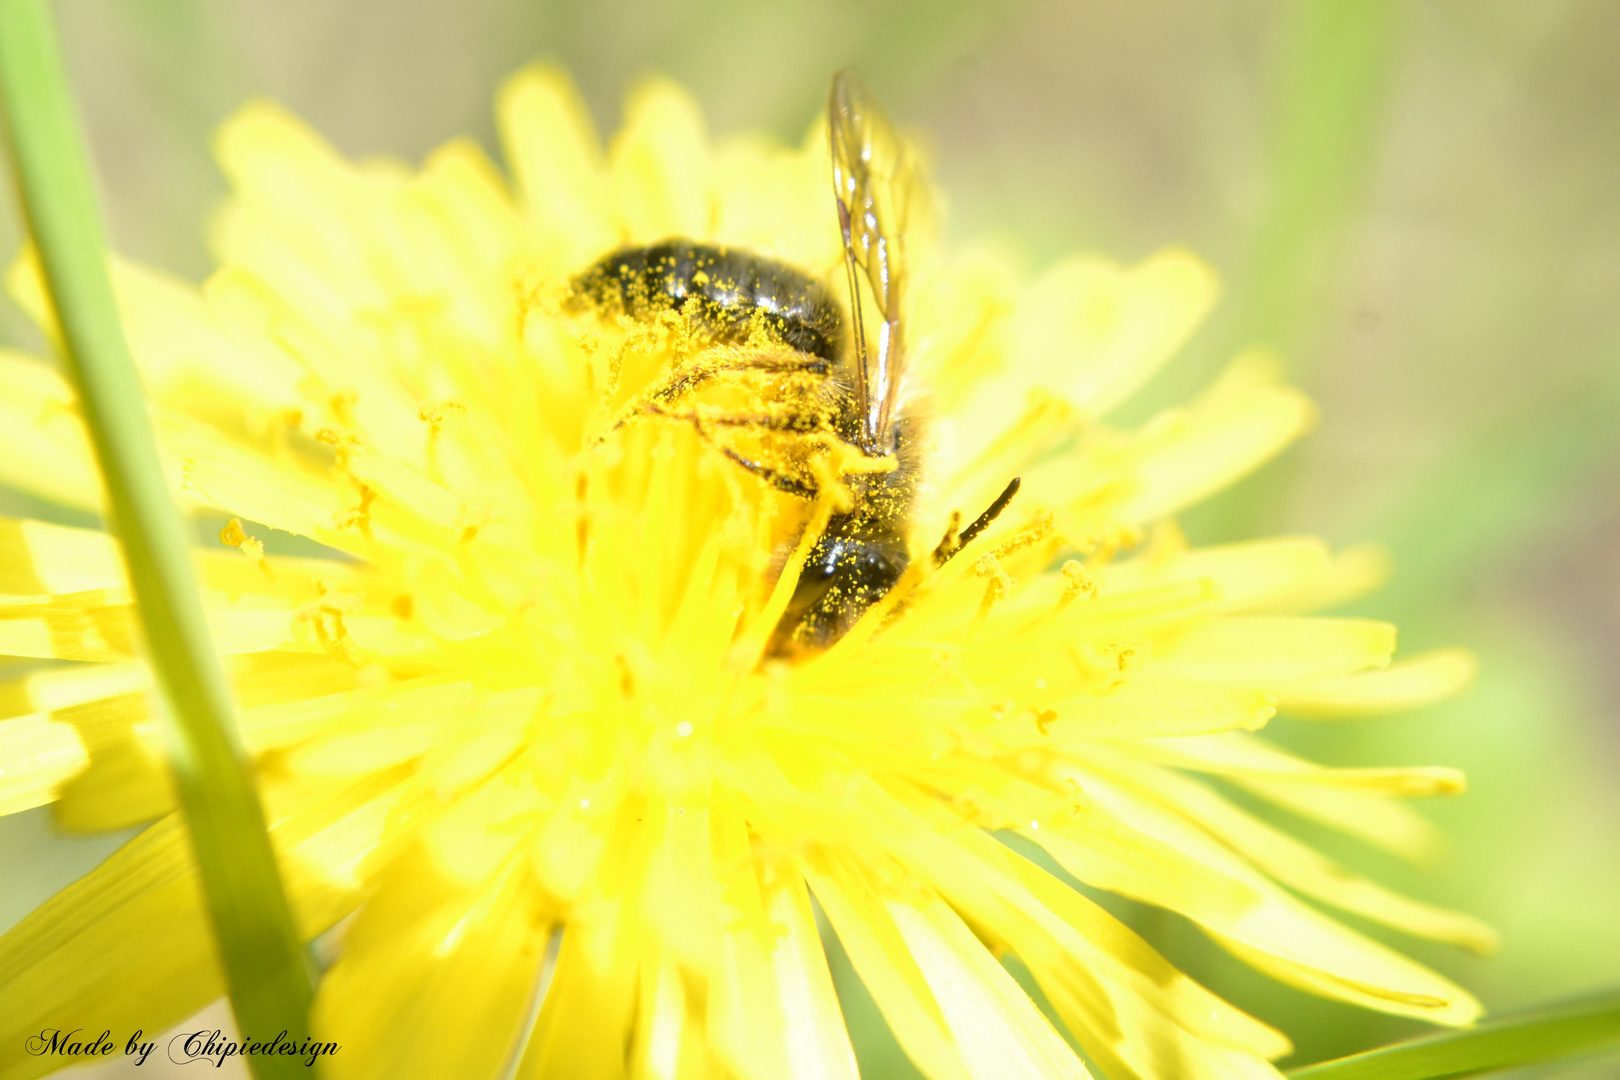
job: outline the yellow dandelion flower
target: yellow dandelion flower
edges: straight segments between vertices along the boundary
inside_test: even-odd
[[[1468,658],[1448,652],[1391,664],[1395,631],[1381,622],[1305,615],[1373,584],[1377,558],[1295,538],[1191,550],[1172,524],[1175,512],[1241,477],[1302,432],[1312,410],[1258,355],[1242,358],[1196,402],[1126,431],[1105,418],[1174,353],[1213,302],[1212,274],[1188,252],[1166,251],[1132,267],[1075,257],[1026,282],[995,255],[930,248],[919,197],[888,297],[875,245],[850,274],[829,188],[825,124],[800,149],[707,138],[698,109],[671,84],[644,86],[604,155],[566,78],[540,68],[515,77],[498,100],[511,186],[470,141],[450,143],[418,170],[347,162],[278,108],[249,105],[219,135],[219,154],[236,194],[216,225],[221,267],[200,290],[132,265],[116,266],[118,294],[176,490],[231,517],[219,547],[196,554],[217,647],[227,658],[292,903],[308,938],[336,929],[313,1024],[344,1048],[324,1065],[339,1077],[623,1076],[855,1077],[856,1069],[818,931],[818,905],[906,1052],[933,1078],[1085,1077],[1087,1067],[997,959],[1015,953],[1104,1077],[1270,1077],[1288,1039],[1201,988],[1049,866],[1093,887],[1181,913],[1247,964],[1312,993],[1442,1024],[1469,1023],[1480,1008],[1462,988],[1322,914],[1308,899],[1423,937],[1487,948],[1491,934],[1474,920],[1401,897],[1336,865],[1205,783],[1208,776],[1409,858],[1433,848],[1434,831],[1399,798],[1461,788],[1446,768],[1319,768],[1254,735],[1277,711],[1332,716],[1404,707],[1448,692],[1469,676]],[[68,660],[5,686],[0,809],[51,803],[64,828],[146,830],[0,939],[0,1079],[21,1080],[49,1066],[16,1048],[65,1015],[92,1031],[162,1030],[223,991],[134,644],[134,615],[114,541],[99,532],[11,520],[0,525],[0,654]],[[0,356],[0,480],[70,506],[97,507],[99,482],[67,387],[50,366]],[[906,355],[903,398],[851,386],[848,279],[863,289],[870,364]],[[902,169],[840,178],[840,198],[888,219],[850,243],[891,241]],[[25,259],[12,288],[47,323],[38,277]],[[877,144],[893,134],[843,115],[833,134]],[[320,542],[304,557],[273,553],[280,532]],[[846,573],[824,598],[803,583],[827,567]]]

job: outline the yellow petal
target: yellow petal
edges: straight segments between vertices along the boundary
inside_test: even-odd
[[[116,542],[107,534],[93,530],[69,528],[36,521],[3,519],[0,523],[0,594],[23,596],[70,593],[123,586],[126,582],[122,561]]]
[[[1184,580],[1206,580],[1213,585],[1219,611],[1234,612],[1268,609],[1311,589],[1334,572],[1334,558],[1324,542],[1313,538],[1291,538],[1256,541],[1198,549],[1163,558],[1150,554],[1106,567],[1100,574],[1099,592],[1105,594],[1146,588]]]
[[[1310,403],[1295,390],[1259,383],[1227,391],[1212,392],[1187,412],[1163,415],[1141,432],[1129,447],[1125,477],[1132,490],[1115,511],[1124,522],[1154,521],[1194,503],[1227,486],[1265,462],[1305,431],[1314,416]]]
[[[358,531],[342,531],[339,526],[348,511],[360,501],[353,491],[346,492],[326,478],[318,477],[285,460],[273,459],[238,446],[199,426],[177,424],[160,430],[167,443],[184,459],[184,485],[206,503],[232,514],[286,532],[309,536],[340,550],[363,551],[366,541]]]
[[[129,660],[134,656],[136,624],[123,590],[95,590],[85,593],[35,599],[25,598],[0,602],[0,655],[43,657],[87,661]]]
[[[101,507],[102,490],[94,459],[77,410],[76,397],[58,373],[38,360],[0,349],[0,483],[66,506],[95,510]]]
[[[14,716],[0,721],[0,816],[51,802],[60,784],[84,768],[90,759],[71,725],[52,723],[49,714],[36,713]]]
[[[906,1054],[930,1080],[959,1080],[969,1075],[955,1051],[950,1031],[924,976],[888,912],[873,877],[849,859],[831,851],[818,851],[809,856],[805,863],[811,885],[856,970]]]
[[[1274,978],[1320,994],[1369,1008],[1450,1026],[1465,1026],[1477,1020],[1484,1010],[1479,1001],[1462,988],[1393,952],[1301,907],[1289,911],[1291,918],[1279,918],[1269,912],[1265,937],[1286,943],[1265,950],[1224,934],[1210,935],[1219,943],[1252,966]]]
[[[929,892],[908,901],[895,899],[885,906],[930,987],[970,1076],[1027,1080],[1090,1080],[1088,1071],[1014,980],[945,903]]]
[[[915,343],[911,363],[925,375],[931,402],[938,405],[937,423],[947,428],[947,437],[939,439],[933,467],[944,477],[975,456],[971,450],[952,445],[958,441],[977,446],[995,433],[980,431],[984,423],[975,421],[979,416],[1001,415],[1000,410],[1009,410],[1015,415],[1029,395],[1021,380],[1022,357],[1013,356],[1001,328],[1017,300],[1019,271],[1014,256],[997,248],[979,247],[958,254],[947,271],[924,275],[914,282],[909,299],[917,323],[932,328],[925,339]]]
[[[170,815],[141,833],[89,873],[38,908],[0,938],[0,1031],[17,1046],[24,1033],[52,1025],[51,1016],[72,1010],[99,1029],[163,1031],[223,992],[188,841],[178,815]],[[401,777],[384,775],[347,789],[314,793],[271,789],[265,792],[273,839],[283,856],[282,869],[299,927],[306,939],[332,925],[359,902],[356,890],[344,886],[339,873],[377,846],[379,823],[400,808]],[[22,1080],[52,1068],[48,1057],[0,1060],[0,1078]]]
[[[1238,728],[1252,730],[1263,726],[1276,711],[1269,696],[1262,692],[1162,679],[1147,675],[1111,692],[1054,700],[1044,709],[1027,708],[1010,720],[984,728],[983,733],[1005,749],[1064,744],[1087,739],[1124,739],[1144,737],[1176,737],[1214,733]]]
[[[1276,686],[1279,707],[1293,717],[1329,719],[1403,710],[1435,702],[1460,691],[1473,677],[1476,666],[1471,654],[1465,650],[1449,649],[1405,659],[1385,669],[1340,676],[1328,676]]]
[[[141,662],[124,664],[75,665],[47,668],[8,683],[0,684],[0,717],[21,715],[30,711],[48,712],[149,688],[150,680],[148,669]]]
[[[622,1080],[625,1074],[625,1050],[631,1041],[637,1003],[637,968],[641,958],[634,933],[614,918],[613,908],[600,907],[589,913],[576,912],[564,932],[554,974],[516,1076],[518,1080],[549,1080],[558,1076],[585,1080]]]
[[[1187,860],[1221,872],[1251,889],[1251,903],[1236,909],[1196,900],[1176,906],[1241,958],[1280,979],[1313,991],[1372,1008],[1447,1024],[1464,1024],[1479,1016],[1480,1003],[1452,982],[1304,906],[1265,880],[1188,821],[1170,813],[1078,765],[1074,768],[1082,788],[1100,809],[1159,839]],[[1127,892],[1132,883],[1122,880],[1118,891]],[[1138,894],[1153,903],[1154,897]]]
[[[803,877],[791,862],[776,859],[761,869],[761,886],[767,915],[776,932],[769,956],[775,985],[769,1000],[782,1011],[789,1070],[781,1075],[803,1080],[819,1080],[823,1078],[856,1080],[856,1062],[835,992]]]
[[[1266,688],[1289,681],[1346,674],[1387,664],[1395,646],[1395,630],[1390,624],[1368,620],[1257,616],[1214,618],[1198,623],[1170,644],[1155,650],[1150,660],[1152,669],[1163,676],[1222,684],[1236,684]]]
[[[1228,918],[1259,904],[1261,899],[1247,881],[1197,864],[1172,847],[1099,811],[1092,810],[1076,814],[1074,823],[1066,828],[1051,820],[1038,829],[1023,824],[1017,831],[1039,844],[1069,873],[1086,884],[1182,913],[1195,920],[1218,911]]]
[[[73,528],[39,521],[0,519],[0,595],[23,596],[56,595],[120,589],[128,584],[117,539],[100,530]],[[246,592],[284,600],[289,594],[303,599],[317,596],[321,586],[350,595],[366,595],[386,586],[374,575],[352,564],[322,559],[276,557],[261,566],[239,553],[215,549],[192,549],[203,585],[224,595],[225,602],[235,602]],[[371,609],[380,611],[384,605],[378,602]],[[80,682],[77,694],[88,684]]]
[[[1137,390],[1180,347],[1212,306],[1216,290],[1215,276],[1203,262],[1184,250],[1170,249],[1127,269],[1096,259],[1072,259],[1057,265],[1025,289],[1011,318],[1012,351],[1019,359],[1019,376],[1066,399],[1085,417],[1100,417]]]
[[[16,1053],[27,1037],[64,1021],[51,1018],[72,1015],[72,1024],[94,1030],[161,1032],[221,995],[224,989],[182,825],[173,815],[135,837],[87,875],[46,902],[0,938],[0,1044],[9,1048],[0,1061],[0,1080],[28,1080],[54,1070],[61,1062]]]
[[[1251,792],[1306,819],[1316,821],[1415,863],[1432,863],[1446,846],[1440,829],[1399,798],[1378,791],[1294,781],[1251,778],[1237,782]],[[1449,777],[1455,788],[1457,778]]]
[[[74,1012],[75,1022],[100,1029],[162,1031],[221,995],[223,989],[187,839],[178,815],[170,815],[139,834],[89,873],[36,909],[0,938],[0,1036],[16,1047],[29,1034],[62,1022],[50,1018]],[[377,846],[381,822],[400,810],[401,777],[384,775],[347,789],[314,793],[269,789],[264,793],[285,880],[301,932],[307,938],[329,927],[359,902],[352,884],[352,864]],[[0,1078],[26,1080],[54,1068],[50,1058],[0,1056]]]
[[[385,299],[367,262],[368,233],[378,211],[377,188],[398,186],[397,178],[389,183],[376,171],[365,179],[308,126],[273,103],[258,101],[243,106],[223,124],[216,138],[215,152],[237,195],[217,224],[215,242],[223,259],[309,304],[312,317],[343,310],[356,302],[385,306]]]
[[[596,135],[588,113],[571,80],[556,67],[536,66],[519,73],[503,86],[497,102],[497,121],[507,161],[521,190],[526,217],[532,222],[548,266],[567,271],[612,248],[617,230]]]
[[[529,838],[526,830],[537,822],[546,804],[525,778],[517,765],[497,774],[448,805],[421,829],[421,839],[443,876],[471,889],[493,877],[506,863],[513,850]]]
[[[119,309],[145,387],[152,398],[169,406],[182,407],[224,429],[244,436],[262,434],[272,416],[302,404],[298,386],[305,372],[283,351],[220,318],[193,286],[167,277],[151,269],[119,261],[114,266]]]
[[[1025,962],[1090,1057],[1116,1075],[1171,1080],[1187,1075],[1275,1080],[1276,1072],[1266,1062],[1291,1050],[1287,1038],[1215,997],[1167,963],[1142,940],[1082,896],[1023,859],[975,840],[973,845],[985,864],[1010,873],[998,882],[998,899],[979,901],[973,912]]]
[[[558,954],[555,972],[516,1074],[521,1080],[545,1080],[560,1076],[610,1079],[623,1077],[626,1051],[632,1044],[638,999],[638,967],[659,960],[643,922],[637,896],[644,878],[649,843],[648,830],[641,828],[645,807],[628,802],[608,815],[616,859],[609,863],[577,858],[579,848],[571,843],[557,850],[544,833],[531,851],[576,858],[578,876],[585,881],[575,889],[588,892],[586,900],[571,907]],[[532,863],[544,873],[547,868],[531,856]]]
[[[334,1077],[347,1078],[496,1076],[513,1053],[537,988],[554,918],[535,883],[524,876],[522,860],[515,860],[493,881],[472,891],[438,879],[429,865],[401,862],[391,872],[402,887],[383,888],[347,929],[341,958],[322,980],[312,1018],[318,1036],[338,1042],[346,1051],[325,1067]]]
[[[287,767],[302,776],[328,778],[362,775],[421,757],[437,744],[440,734],[439,718],[435,717],[432,722],[414,725],[397,723],[371,730],[316,739],[290,753],[286,760]]]
[[[423,759],[421,770],[423,782],[442,797],[466,790],[492,773],[522,749],[534,735],[534,720],[542,706],[544,694],[540,687],[521,687],[514,690],[486,694],[475,707],[463,709],[440,725],[441,740]]]
[[[1392,571],[1392,562],[1389,552],[1380,545],[1363,543],[1352,546],[1334,554],[1330,573],[1315,583],[1277,601],[1273,609],[1278,613],[1308,612],[1331,609],[1367,595],[1386,583]]]
[[[955,811],[932,799],[914,803],[915,814],[905,811],[891,796],[862,784],[860,806],[876,836],[909,868],[925,877],[993,939],[1009,918],[1016,921],[1039,908],[1045,921],[1043,934],[1060,934],[1064,953],[1109,970],[1105,983],[1118,984],[1122,993],[1148,996],[1194,1031],[1245,1047],[1258,1041],[1267,1051],[1286,1052],[1286,1040],[1204,992],[1094,904],[1016,856],[977,827],[962,823]],[[993,1071],[1000,1056],[1030,1064],[1030,1075],[1070,1075],[1081,1066],[1019,1020],[1028,999],[980,1003],[973,1008],[985,1018],[976,1025],[953,1013],[946,996],[963,989],[941,984],[942,971],[930,971],[917,934],[908,934],[898,911],[909,902],[903,895],[888,904],[951,1027],[964,1063],[972,1074],[1007,1075]],[[1022,1051],[996,1048],[1005,1024],[1028,1049]],[[1027,870],[1055,896],[1037,900],[1021,875]],[[999,999],[999,979],[988,977],[978,992]],[[959,965],[977,965],[972,954],[955,958]],[[913,909],[939,900],[908,900]],[[973,978],[964,971],[956,975],[964,984]],[[933,819],[931,829],[919,819],[925,815]],[[1035,1064],[1026,1054],[1036,1054],[1042,1060]]]
[[[632,93],[626,104],[626,125],[614,141],[610,154],[611,183],[624,234],[633,242],[646,243],[670,237],[708,238],[712,229],[714,197],[710,187],[712,165],[701,113],[692,98],[683,90],[668,81],[650,81]]]
[[[777,863],[751,859],[743,819],[731,809],[717,809],[715,861],[721,870],[722,900],[721,931],[710,983],[709,1036],[717,1052],[743,1080],[767,1080],[778,1075],[808,1080],[825,1076],[856,1079],[856,1065],[831,982],[803,880],[787,862]]]
[[[893,801],[867,787],[861,805],[882,838],[916,871],[925,875],[949,900],[990,933],[1037,956],[1053,949],[1082,969],[1101,972],[1100,985],[1116,987],[1113,992],[1135,997],[1161,1017],[1158,1021],[1266,1059],[1288,1053],[1289,1043],[1276,1032],[1219,1000],[1170,966],[1163,958],[1091,901],[995,841],[981,829],[962,822],[956,811],[933,799],[914,803],[909,814]],[[1035,939],[1020,930],[1032,918],[1039,924]],[[922,825],[922,817],[930,818],[932,828]]]
[[[468,367],[461,358],[479,348],[495,349],[511,339],[516,311],[513,283],[520,256],[521,221],[497,171],[474,140],[461,138],[435,150],[414,182],[398,192],[392,223],[392,247],[386,270],[403,302],[396,305],[400,333],[391,366],[410,377],[424,397],[447,396],[448,386],[460,387]],[[456,341],[454,353],[435,357],[412,344]]]
[[[677,963],[665,955],[656,961],[644,961],[641,968],[639,1007],[633,1046],[629,1055],[629,1073],[638,1080],[697,1080],[708,1075],[708,1048],[704,1039],[701,996],[692,992]]]
[[[1481,952],[1491,951],[1497,940],[1495,933],[1477,919],[1404,897],[1342,867],[1305,844],[1230,803],[1208,787],[1176,773],[1132,760],[1128,755],[1109,752],[1093,746],[1087,756],[1088,763],[1100,765],[1133,788],[1171,808],[1230,847],[1273,878],[1309,896],[1411,934],[1454,943]]]
[[[337,693],[315,695],[243,709],[238,717],[243,739],[254,752],[294,746],[317,737],[337,737],[376,725],[416,727],[469,708],[474,685],[438,675]]]
[[[1249,734],[1228,733],[1176,740],[1144,740],[1136,744],[1139,753],[1161,762],[1250,782],[1354,789],[1393,795],[1427,795],[1459,793],[1466,786],[1462,774],[1454,769],[1433,766],[1405,767],[1329,768],[1312,764],[1280,750]]]
[[[151,720],[147,693],[122,695],[59,710],[52,715],[63,724],[72,725],[89,753],[89,765],[62,785],[52,814],[58,827],[70,831],[106,831],[151,821],[175,809],[176,797],[156,726]]]
[[[719,896],[711,850],[711,817],[706,798],[650,799],[648,818],[662,834],[652,851],[643,898],[646,908],[642,919],[659,934],[665,950],[692,968],[703,971],[713,959],[718,931],[716,913]]]
[[[1260,1055],[1191,1032],[1177,1024],[1166,1022],[1165,1016],[1141,998],[1109,991],[1099,978],[1054,950],[1025,943],[1018,951],[1058,1015],[1085,1048],[1094,1065],[1111,1077],[1134,1077],[1143,1080],[1179,1080],[1190,1075],[1211,1080],[1277,1080],[1282,1074]]]
[[[717,217],[712,226],[712,235],[729,243],[811,270],[838,265],[843,252],[834,219],[834,200],[827,169],[826,143],[823,138],[800,150],[784,151],[750,142],[731,142],[720,149],[713,172]]]

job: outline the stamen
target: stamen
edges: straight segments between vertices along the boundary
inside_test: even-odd
[[[613,658],[618,671],[619,681],[618,686],[621,697],[627,704],[633,703],[635,698],[635,681],[633,672],[625,654],[621,653],[616,653]]]
[[[513,340],[521,345],[525,338],[529,315],[540,308],[540,283],[524,272],[513,276],[511,280],[511,289],[513,301]]]
[[[320,645],[330,654],[347,662],[359,670],[365,667],[365,656],[350,637],[344,621],[344,615],[359,608],[362,600],[357,595],[335,592],[332,583],[326,580],[315,582],[321,598],[302,606],[295,613],[295,621],[308,621]]]
[[[222,543],[239,549],[273,581],[275,575],[266,561],[263,543],[247,534],[240,519],[233,517],[220,532],[220,539]]]
[[[1102,651],[1112,662],[1113,669],[1122,675],[1128,675],[1141,668],[1145,662],[1149,646],[1145,641],[1131,640],[1123,640],[1107,644]]]
[[[578,564],[583,569],[586,559],[589,543],[590,523],[586,503],[589,485],[588,474],[581,472],[576,479],[575,491],[576,507],[576,541]]]
[[[1056,516],[1049,508],[1043,508],[1038,511],[1030,524],[996,547],[995,554],[1000,558],[1005,558],[1053,536],[1056,530]]]
[[[343,427],[351,428],[355,427],[353,412],[354,407],[357,403],[358,393],[352,389],[344,389],[331,394],[328,399],[328,406],[336,422]]]
[[[303,420],[303,411],[297,407],[286,407],[263,413],[256,412],[248,419],[253,433],[263,441],[276,456],[287,456],[291,449],[290,442],[292,434],[297,432]]]
[[[1134,639],[1122,639],[1099,647],[1092,644],[1082,644],[1069,648],[1069,656],[1083,677],[1098,684],[1097,693],[1113,693],[1130,680],[1131,676],[1145,664],[1149,650],[1148,642]]]
[[[1078,560],[1068,559],[1061,565],[1064,592],[1058,603],[1057,609],[1061,611],[1078,598],[1083,597],[1087,599],[1095,598],[1099,590],[1099,583]]]
[[[333,448],[335,463],[340,469],[347,470],[349,462],[354,452],[359,446],[359,438],[351,432],[336,426],[324,426],[316,431],[314,435],[316,441]]]
[[[355,530],[368,539],[373,537],[370,510],[379,493],[352,475],[350,467],[354,454],[360,447],[360,439],[351,432],[338,427],[327,426],[318,430],[314,437],[319,442],[332,447],[334,454],[334,464],[337,469],[348,474],[358,491],[359,501],[356,507],[340,511],[334,515],[334,527],[340,530]],[[334,395],[334,402],[344,395]]]
[[[444,423],[452,416],[464,415],[467,410],[465,404],[453,397],[422,402],[419,407],[419,418],[429,425],[424,450],[427,475],[442,482],[443,476],[439,460],[439,437]]]
[[[988,578],[986,590],[979,607],[968,629],[968,637],[972,637],[986,620],[990,611],[995,603],[1010,593],[1016,584],[1016,580],[1003,570],[994,554],[986,554],[974,563],[974,573],[979,576]]]
[[[441,427],[451,415],[464,415],[467,410],[465,404],[454,396],[422,402],[419,407],[419,419],[428,423],[434,431]]]
[[[377,492],[367,485],[356,481],[359,497],[358,506],[338,512],[334,517],[335,527],[340,530],[354,529],[370,540],[373,536],[370,511],[377,498]]]

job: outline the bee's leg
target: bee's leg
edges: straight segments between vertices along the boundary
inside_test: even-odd
[[[832,434],[824,418],[814,414],[783,412],[756,414],[723,414],[705,418],[692,413],[684,416],[692,422],[700,436],[721,450],[730,460],[767,481],[780,490],[805,499],[813,499],[819,492],[819,488],[766,465],[743,456],[733,449],[716,443],[708,431],[710,427],[749,428],[777,433],[790,438],[803,439],[812,445]]]
[[[716,365],[715,372],[730,371],[752,371],[776,374],[801,374],[825,376],[831,372],[831,361],[813,354],[800,352],[785,348],[779,351],[767,350],[732,355]]]
[[[812,437],[819,433],[819,426],[807,427],[801,419],[790,416],[765,415],[703,417],[695,412],[676,413],[651,402],[645,402],[636,415],[651,416],[669,420],[690,422],[699,438],[720,451],[730,460],[784,492],[806,499],[815,499],[819,489],[760,462],[744,457],[733,449],[717,443],[708,429],[712,426],[749,426],[779,431],[785,434]]]
[[[788,351],[776,352],[767,351],[747,354],[730,354],[699,361],[670,373],[640,396],[643,400],[670,405],[725,373],[746,371],[770,374],[826,376],[830,370],[829,362],[819,356]]]
[[[712,427],[749,428],[789,435],[836,437],[830,426],[822,416],[812,411],[739,414],[720,414],[700,416],[694,412],[676,413],[654,408],[657,414],[671,419],[688,420],[701,430]]]
[[[804,499],[814,499],[819,492],[818,488],[781,472],[763,464],[744,457],[729,447],[719,446],[717,448],[729,459],[746,470],[767,481],[779,490]]]
[[[829,362],[820,357],[802,353],[765,352],[761,353],[728,356],[692,364],[670,373],[628,403],[614,422],[594,440],[598,446],[629,421],[647,416],[668,416],[661,406],[672,405],[728,372],[753,372],[769,374],[825,376],[830,372]]]
[[[954,532],[960,518],[954,518],[944,537],[934,551],[932,557],[936,567],[942,566],[980,534],[1004,511],[1018,491],[1021,484],[1021,478],[1015,476],[1002,492],[983,513],[958,536]]]

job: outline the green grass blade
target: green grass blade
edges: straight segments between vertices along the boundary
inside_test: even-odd
[[[1287,1072],[1289,1080],[1440,1080],[1472,1076],[1544,1062],[1606,1047],[1620,1047],[1620,989],[1596,996],[1502,1017],[1468,1029],[1396,1044]]]
[[[243,1033],[264,1039],[285,1028],[295,1038],[306,1034],[313,977],[283,890],[247,758],[235,730],[230,690],[210,637],[191,566],[186,535],[160,468],[151,425],[115,306],[87,157],[75,119],[49,15],[40,0],[0,0],[0,92],[21,199],[61,330],[65,365],[76,390],[104,479],[112,524],[119,537],[141,615],[148,655],[171,721],[170,755],[237,1021]],[[259,1076],[308,1075],[296,1058],[250,1058]]]
[[[1411,9],[1395,0],[1300,0],[1282,7],[1269,98],[1272,104],[1264,206],[1230,281],[1231,297],[1215,314],[1201,352],[1219,366],[1248,346],[1263,345],[1277,350],[1291,379],[1310,387],[1312,367],[1331,350],[1322,335],[1338,289],[1358,213],[1373,176],[1385,129],[1390,82],[1402,52]],[[1269,531],[1296,478],[1297,459],[1288,455],[1258,475],[1192,510],[1182,523],[1200,543],[1224,542]]]
[[[1390,0],[1310,0],[1288,7],[1282,30],[1271,159],[1271,197],[1254,237],[1240,293],[1234,296],[1240,344],[1259,342],[1279,348],[1294,368],[1309,361],[1307,325],[1321,320],[1344,249],[1344,231],[1372,176],[1384,120],[1389,78],[1399,51],[1407,11]]]

